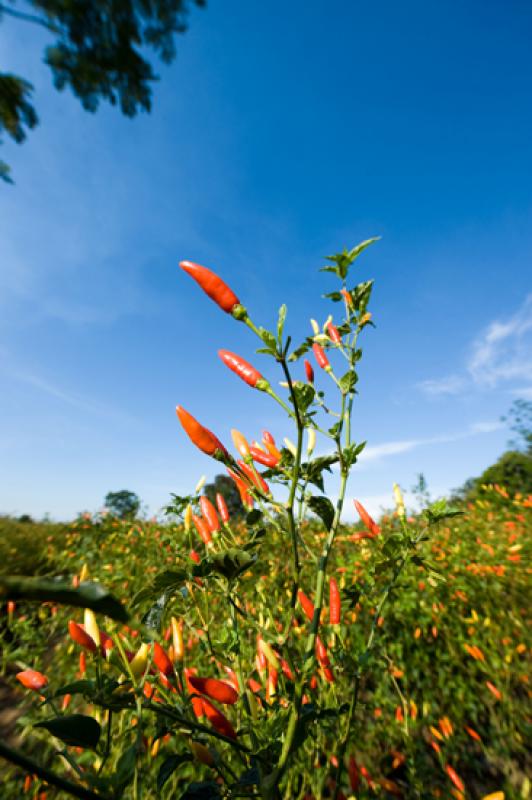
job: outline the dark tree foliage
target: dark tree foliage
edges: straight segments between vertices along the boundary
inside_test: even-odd
[[[481,476],[477,479],[475,489],[484,485],[497,484],[505,488],[512,494],[520,492],[525,495],[532,494],[532,457],[526,453],[517,451],[508,451],[501,456],[498,461],[483,472]]]
[[[175,35],[185,32],[188,15],[191,5],[204,6],[207,0],[74,0],[25,0],[32,13],[25,13],[15,6],[13,0],[0,1],[0,22],[7,17],[37,24],[43,27],[56,37],[54,43],[45,49],[44,61],[52,70],[54,84],[59,91],[68,86],[80,100],[85,110],[96,112],[101,99],[118,106],[125,115],[132,117],[139,111],[151,111],[152,85],[158,78],[145,54],[149,48],[165,63],[170,63],[176,56]],[[30,100],[33,86],[19,76],[0,73],[0,135],[4,131],[20,144],[25,138],[24,128],[33,128],[39,121]],[[11,182],[8,165],[0,161],[0,178]]]
[[[509,428],[518,436],[518,440],[510,442],[510,446],[526,452],[532,457],[532,402],[524,399],[516,399],[510,409],[507,416],[502,418],[505,421],[510,422]]]
[[[214,505],[215,503],[216,494],[220,493],[225,499],[229,513],[233,517],[244,514],[245,510],[237,488],[233,480],[227,476],[223,475],[217,475],[212,484],[207,484],[204,488],[204,493]]]
[[[140,499],[138,495],[128,490],[121,490],[116,492],[109,492],[104,499],[104,505],[110,513],[112,515],[121,519],[134,519],[138,513],[140,506]]]

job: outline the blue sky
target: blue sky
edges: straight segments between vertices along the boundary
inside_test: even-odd
[[[213,478],[217,465],[192,447],[177,424],[173,407],[180,402],[227,442],[232,426],[254,439],[264,426],[280,437],[291,433],[274,405],[239,382],[217,359],[217,348],[232,349],[263,367],[251,334],[220,312],[177,267],[186,257],[216,269],[237,292],[258,323],[272,326],[281,302],[288,303],[288,330],[297,340],[310,332],[308,318],[325,319],[329,308],[320,295],[332,287],[332,279],[317,272],[324,255],[378,234],[383,239],[359,259],[356,279],[376,278],[372,309],[377,328],[367,332],[355,416],[355,437],[369,440],[366,454],[354,471],[348,491],[375,511],[388,504],[394,479],[408,490],[422,470],[435,496],[482,472],[504,449],[510,433],[499,421],[516,397],[532,397],[532,8],[528,2],[403,3],[296,0],[278,10],[265,3],[211,0],[206,10],[194,9],[173,66],[160,66],[152,113],[130,121],[103,104],[96,115],[87,114],[70,94],[56,92],[41,60],[46,34],[9,19],[0,26],[2,66],[32,81],[41,124],[22,147],[7,142],[1,156],[11,164],[17,185],[0,189],[0,511],[67,518],[83,509],[98,510],[107,491],[129,487],[156,513],[173,491],[187,493],[202,473]]]

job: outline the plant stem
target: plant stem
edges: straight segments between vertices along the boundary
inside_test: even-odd
[[[40,765],[32,759],[0,742],[0,756],[24,770],[31,775],[34,775],[49,784],[81,800],[107,800],[104,796],[96,793],[82,786],[79,786],[65,779],[48,769]]]

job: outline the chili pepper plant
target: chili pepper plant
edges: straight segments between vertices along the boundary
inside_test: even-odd
[[[159,571],[146,573],[144,587],[126,603],[130,626],[124,626],[127,611],[85,573],[76,588],[51,582],[38,590],[13,581],[4,592],[14,599],[27,597],[76,606],[65,629],[80,665],[77,680],[60,688],[54,685],[53,672],[20,671],[19,682],[38,699],[39,728],[47,732],[64,768],[49,769],[3,745],[0,753],[61,792],[84,798],[154,797],[213,798],[337,798],[377,791],[396,793],[397,785],[372,782],[357,766],[355,754],[363,740],[366,722],[365,687],[387,679],[389,665],[379,647],[379,634],[386,631],[386,606],[397,604],[403,578],[414,564],[436,580],[440,577],[424,552],[432,527],[457,512],[440,501],[414,527],[407,518],[400,489],[395,490],[396,524],[384,533],[358,500],[347,496],[348,479],[366,443],[354,439],[353,415],[363,338],[373,326],[369,304],[374,281],[352,279],[362,254],[376,238],[329,257],[323,271],[337,283],[325,296],[331,301],[331,315],[321,324],[312,319],[309,334],[295,344],[287,332],[287,307],[280,307],[275,331],[259,325],[249,307],[211,270],[185,260],[180,266],[217,306],[259,344],[255,364],[223,348],[217,354],[235,376],[235,390],[262,392],[286,414],[286,437],[281,444],[266,430],[250,441],[234,428],[231,448],[226,433],[211,430],[179,404],[177,418],[190,442],[227,471],[239,490],[246,513],[232,519],[221,494],[213,504],[198,487],[185,496],[174,495],[167,511],[183,525],[163,542],[168,554]],[[346,503],[353,502],[364,528],[348,537],[353,559],[363,548],[368,561],[363,582],[350,584],[332,565]],[[362,600],[372,610],[373,620],[361,641],[354,613]],[[319,536],[309,534],[309,518],[318,519]],[[325,490],[325,481],[336,499],[333,503]],[[265,375],[276,375],[280,390]]]

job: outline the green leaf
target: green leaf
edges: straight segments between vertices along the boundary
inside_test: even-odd
[[[101,729],[97,721],[91,717],[80,714],[71,714],[73,715],[60,716],[35,724],[34,727],[47,729],[54,736],[62,740],[67,745],[93,749],[97,746],[100,737]]]
[[[287,307],[284,303],[279,309],[279,313],[277,327],[277,339],[280,347],[282,342],[282,338],[287,311]]]
[[[448,518],[451,518],[456,516],[463,515],[464,512],[457,508],[449,505],[445,499],[440,499],[432,504],[432,505],[423,512],[424,515],[430,525],[434,524]]]
[[[376,242],[380,240],[381,237],[374,237],[369,239],[362,242],[353,248],[349,253],[349,259],[352,264],[364,250]]]
[[[304,414],[313,401],[315,396],[315,388],[309,384],[301,383],[294,384],[293,385],[294,394],[299,411]]]
[[[246,515],[246,523],[248,526],[252,526],[258,523],[262,519],[263,515],[262,511],[259,509],[253,509]]]
[[[220,793],[218,785],[212,781],[207,781],[203,782],[192,782],[181,796],[181,800],[221,800],[222,795]]]
[[[238,548],[231,548],[223,552],[212,554],[205,558],[200,563],[193,568],[193,574],[199,577],[205,577],[213,572],[223,575],[227,580],[232,581],[239,575],[250,568],[255,562],[258,556]]]
[[[317,486],[323,491],[324,489],[323,478],[322,474],[324,470],[331,472],[330,466],[339,460],[338,454],[330,454],[332,455],[321,456],[314,459],[312,461],[303,463],[301,467],[302,475],[311,483]]]
[[[184,753],[180,754],[173,754],[168,756],[160,766],[156,782],[157,788],[157,792],[160,793],[163,787],[166,782],[177,768],[177,767],[186,762],[192,761],[192,755],[189,753]]]
[[[132,745],[125,750],[121,755],[118,761],[113,778],[113,784],[122,791],[134,778],[138,749],[136,745]]]
[[[168,570],[156,576],[153,582],[138,592],[134,597],[132,602],[135,606],[147,599],[160,597],[166,590],[172,594],[179,590],[182,584],[187,580],[189,576],[187,570]]]
[[[350,370],[342,376],[339,381],[340,387],[343,394],[347,394],[351,393],[355,386],[358,380],[358,376],[354,370]]]
[[[313,342],[312,338],[307,338],[297,349],[292,352],[287,360],[292,362],[297,360],[311,349]]]
[[[357,285],[350,293],[355,310],[361,314],[365,313],[371,294],[374,282],[373,280],[368,280]]]
[[[264,343],[270,352],[275,354],[277,350],[277,346],[276,339],[274,334],[261,327],[258,329],[260,338]]]
[[[142,623],[147,627],[153,630],[160,631],[161,627],[161,623],[165,608],[173,593],[170,591],[164,591],[142,618]]]
[[[332,300],[334,302],[338,302],[342,300],[342,295],[340,292],[336,291],[334,292],[328,293],[323,295],[324,298]]]
[[[324,523],[328,531],[332,524],[334,517],[334,508],[330,500],[324,496],[314,496],[310,498],[308,505],[311,509]]]
[[[78,680],[64,686],[55,692],[53,696],[55,698],[68,694],[72,695],[77,694],[81,694],[87,697],[92,698],[96,692],[96,685],[94,681],[88,680]]]
[[[359,444],[354,443],[350,445],[345,447],[343,451],[343,456],[344,462],[347,468],[351,467],[357,461],[358,455],[362,452],[366,445],[366,441]]]
[[[11,600],[33,600],[37,601],[59,603],[76,607],[87,608],[122,622],[127,622],[128,614],[120,602],[104,587],[100,583],[85,582],[75,588],[63,579],[15,576],[0,576],[0,598],[5,597]]]

